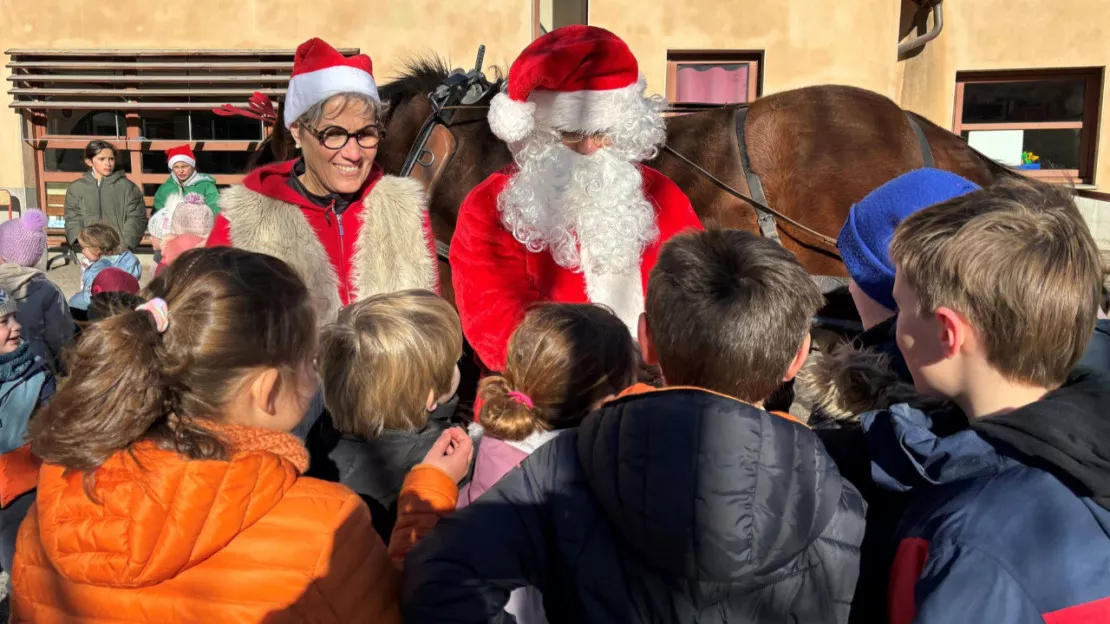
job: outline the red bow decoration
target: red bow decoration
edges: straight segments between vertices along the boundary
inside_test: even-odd
[[[270,125],[274,124],[277,120],[277,113],[271,100],[265,95],[259,92],[254,92],[248,102],[249,111],[230,104],[224,104],[218,108],[212,109],[212,112],[221,116],[241,116],[261,121],[265,124]]]

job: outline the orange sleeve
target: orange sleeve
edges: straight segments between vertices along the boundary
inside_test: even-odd
[[[390,563],[386,548],[373,526],[369,510],[363,500],[353,493],[344,503],[338,517],[333,539],[321,554],[314,571],[312,589],[317,601],[301,601],[306,619],[318,618],[320,613],[333,613],[340,622],[362,621],[380,623],[401,623],[399,602],[400,576],[396,568]]]
[[[440,518],[454,511],[457,503],[458,495],[458,485],[443,471],[431,465],[418,464],[407,475],[398,498],[398,516],[390,539],[389,558],[399,567],[411,549],[436,526]]]
[[[36,488],[40,469],[42,461],[31,453],[29,443],[0,456],[0,507],[6,507],[16,498]]]

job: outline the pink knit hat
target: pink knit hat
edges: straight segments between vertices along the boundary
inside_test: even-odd
[[[180,204],[176,206],[171,218],[170,231],[172,235],[178,236],[187,234],[207,238],[215,224],[215,217],[210,207],[205,204],[203,196],[196,193],[188,193]]]
[[[0,255],[4,260],[26,267],[32,267],[38,264],[46,250],[47,237],[45,231],[47,220],[46,214],[39,210],[27,210],[21,218],[11,220],[0,224]]]

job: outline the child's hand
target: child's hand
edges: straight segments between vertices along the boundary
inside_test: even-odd
[[[442,433],[425,457],[422,463],[431,465],[443,471],[457,483],[465,477],[469,469],[474,449],[473,443],[465,431],[458,427],[452,427]]]

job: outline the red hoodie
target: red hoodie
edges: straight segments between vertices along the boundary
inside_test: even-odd
[[[312,202],[289,185],[297,159],[263,166],[251,172],[243,179],[243,185],[248,189],[270,198],[292,204],[300,208],[307,222],[313,229],[328,255],[339,279],[339,295],[342,305],[348,305],[354,301],[355,288],[351,280],[352,273],[351,260],[362,223],[361,215],[365,207],[365,200],[384,173],[379,164],[374,164],[366,181],[358,194],[359,200],[351,203],[345,211],[337,214],[334,209],[334,199],[330,206],[323,207]],[[222,212],[216,218],[216,222],[207,242],[207,247],[222,246],[231,246],[230,223]],[[434,263],[436,256],[435,240],[428,215],[424,215],[424,225],[429,251]]]

